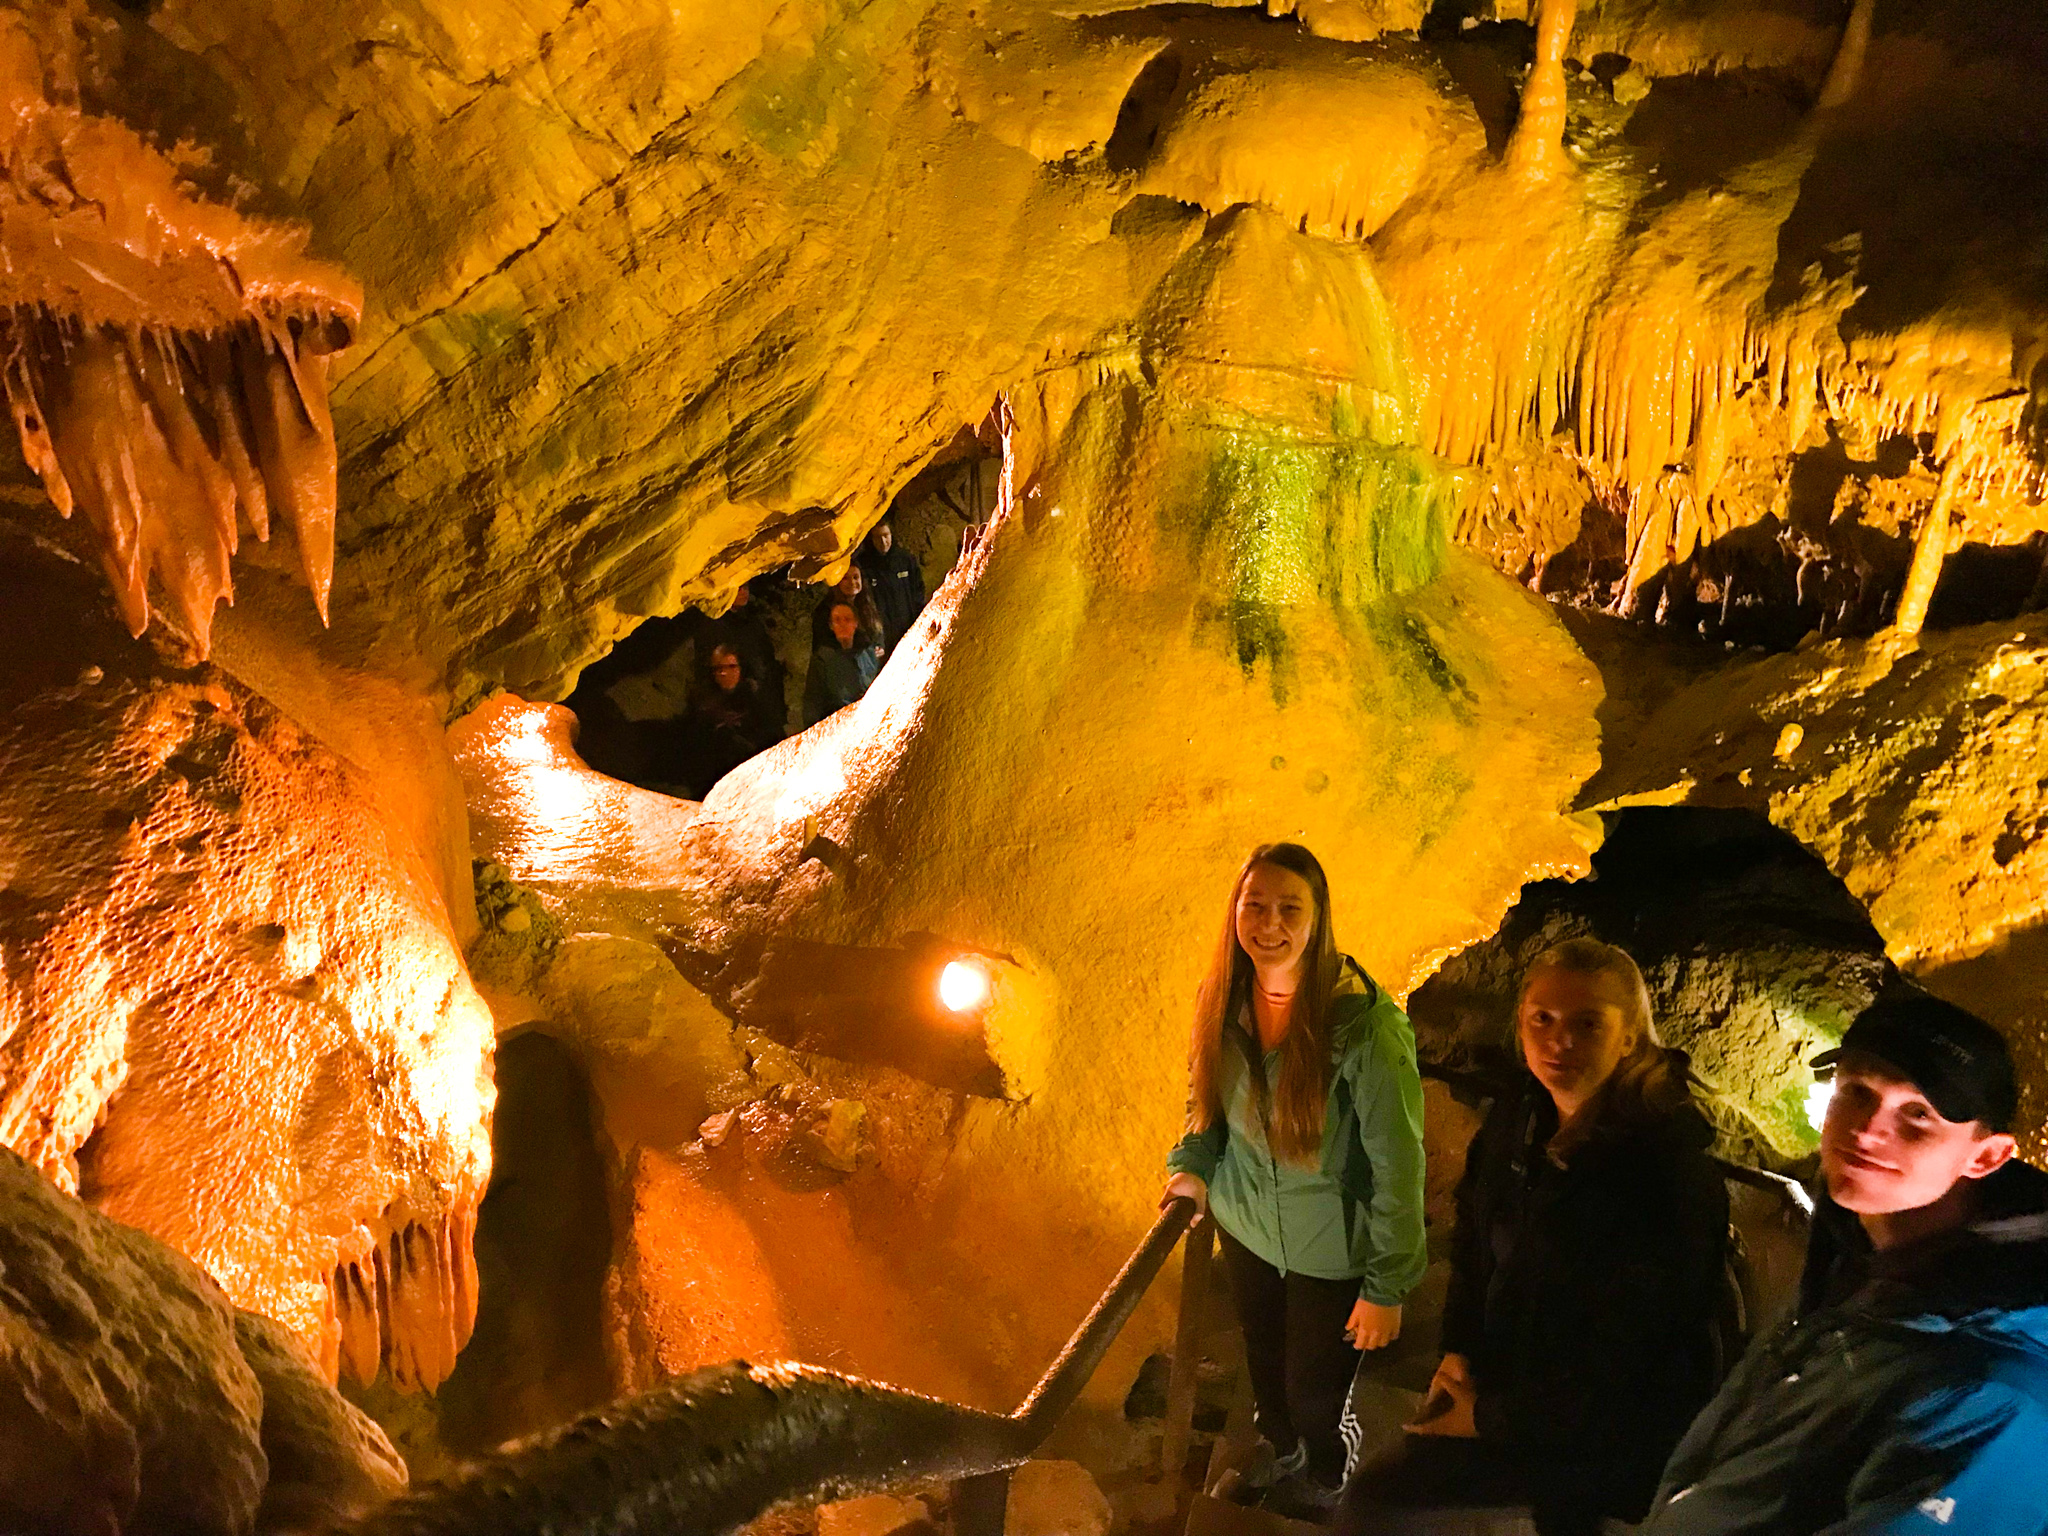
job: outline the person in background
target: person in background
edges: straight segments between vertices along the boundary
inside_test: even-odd
[[[718,619],[711,621],[699,643],[700,655],[717,645],[729,646],[738,658],[759,702],[759,720],[755,734],[765,736],[765,745],[781,739],[787,731],[786,670],[776,650],[773,636],[748,583],[736,590],[731,607]]]
[[[756,683],[747,674],[739,654],[731,645],[712,646],[691,698],[690,708],[680,723],[679,780],[689,798],[701,800],[725,774],[781,738],[765,726]]]
[[[830,613],[835,603],[848,603],[855,612],[859,642],[886,655],[883,624],[858,563],[851,565],[840,581],[830,588],[813,613],[812,636],[814,647],[832,644]]]
[[[1451,1277],[1442,1324],[1442,1361],[1404,1443],[1359,1467],[1347,1488],[1337,1527],[1348,1533],[1430,1530],[1430,1511],[1527,1505],[1540,1536],[1592,1536],[1607,1518],[1641,1519],[1668,1455],[1716,1388],[1722,1350],[1715,1323],[1727,1276],[1728,1199],[1721,1175],[1707,1155],[1713,1132],[1692,1102],[1685,1057],[1658,1044],[1644,980],[1626,952],[1583,938],[1547,949],[1527,970],[1517,1005],[1517,1039],[1527,1073],[1495,1102],[1471,1145],[1457,1194]]]
[[[843,599],[831,603],[827,611],[832,641],[814,650],[806,682],[804,720],[806,729],[861,698],[877,676],[881,661],[881,648],[862,635],[854,606]]]
[[[1347,1456],[1339,1427],[1361,1351],[1381,1348],[1399,1336],[1404,1299],[1424,1273],[1422,1105],[1412,1028],[1399,1006],[1336,945],[1327,879],[1315,856],[1296,843],[1256,847],[1236,878],[1214,958],[1198,993],[1191,1039],[1189,1130],[1167,1160],[1171,1175],[1161,1202],[1188,1197],[1216,1221],[1245,1340],[1257,1421],[1267,1452],[1248,1480],[1278,1513],[1319,1519],[1336,1502]]]
[[[1875,1000],[1817,1066],[1835,1065],[1834,1089],[1820,1138],[1821,1179],[1795,1314],[1750,1351],[1674,1453],[1641,1536],[2040,1536],[2048,1530],[2048,1175],[2015,1160],[2016,1077],[2005,1041],[1981,1018],[1915,989],[1901,988]]]
[[[882,621],[885,651],[892,653],[924,607],[926,596],[920,564],[910,553],[895,545],[892,522],[886,516],[871,532],[857,560]]]

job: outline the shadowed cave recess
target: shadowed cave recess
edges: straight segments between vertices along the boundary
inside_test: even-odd
[[[1637,956],[1666,1042],[1686,1050],[1734,1192],[1743,1302],[1760,1318],[1794,1282],[1822,1104],[1810,1063],[1887,981],[1904,976],[1990,1019],[2020,1066],[2022,1155],[2048,1155],[2048,265],[2048,13],[2024,0],[1296,0],[1159,6],[944,0],[643,6],[635,0],[0,0],[0,371],[14,428],[0,443],[0,1528],[71,1533],[680,1528],[796,1536],[1182,1536],[1245,1435],[1243,1344],[1157,1191],[1187,1103],[1187,1025],[1235,870],[1255,842],[1305,841],[1329,869],[1339,941],[1412,1015],[1425,1074],[1431,1271],[1355,1400],[1370,1433],[1392,1432],[1433,1369],[1453,1189],[1482,1106],[1513,1067],[1508,1020],[1521,968],[1549,943],[1590,934]]]

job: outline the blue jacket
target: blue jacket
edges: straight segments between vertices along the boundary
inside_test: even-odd
[[[1226,1232],[1279,1271],[1329,1279],[1358,1279],[1362,1298],[1380,1305],[1399,1305],[1424,1272],[1422,1102],[1412,1027],[1403,1011],[1348,958],[1331,1008],[1332,1068],[1321,1155],[1313,1168],[1276,1159],[1266,1143],[1264,1107],[1246,1060],[1255,1043],[1243,1025],[1228,1028],[1217,1069],[1225,1115],[1206,1131],[1185,1136],[1168,1158],[1171,1171],[1194,1173],[1208,1185],[1210,1212]],[[1278,1073],[1279,1053],[1267,1052],[1263,1064],[1267,1083]]]
[[[1984,1182],[1978,1219],[1963,1232],[1874,1254],[1854,1218],[1821,1195],[1796,1315],[1751,1350],[1675,1451],[1642,1536],[2048,1536],[2048,1174],[2014,1162]]]

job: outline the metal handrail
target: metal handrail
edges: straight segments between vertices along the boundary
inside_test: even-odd
[[[1031,1445],[1036,1448],[1078,1396],[1174,1248],[1194,1220],[1198,1209],[1194,1200],[1179,1196],[1166,1203],[1149,1234],[1126,1262],[1035,1387],[1010,1417],[1036,1436]]]
[[[955,1481],[954,1527],[963,1536],[1001,1536],[1008,1471],[1032,1456],[1075,1400],[1197,1213],[1195,1201],[1172,1199],[1033,1389],[1011,1414],[998,1414],[809,1366],[736,1362],[700,1371],[624,1400],[470,1464],[449,1481],[416,1488],[349,1527],[355,1536],[518,1536],[612,1528],[629,1514],[637,1529],[671,1529],[709,1536],[735,1531],[777,1504],[838,1499],[935,1476]]]

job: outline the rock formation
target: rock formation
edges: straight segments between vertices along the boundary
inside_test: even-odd
[[[109,621],[92,575],[13,533],[4,559],[25,586],[0,613],[0,642],[16,660],[0,680],[0,833],[8,852],[8,899],[0,915],[7,965],[0,987],[0,1136],[56,1180],[202,1264],[236,1302],[287,1323],[332,1373],[339,1351],[366,1378],[387,1354],[395,1375],[432,1382],[447,1374],[476,1304],[466,1234],[487,1170],[489,1015],[469,983],[448,919],[442,876],[395,809],[432,792],[403,758],[409,730],[433,743],[432,724],[363,684],[350,701],[400,749],[369,760],[376,778],[221,666],[171,662]],[[318,720],[317,701],[268,676],[264,682]]]
[[[698,8],[624,0],[10,0],[0,16],[0,360],[23,458],[0,467],[0,1140],[90,1204],[165,1241],[337,1373],[411,1389],[447,1379],[480,1301],[471,1234],[487,1179],[493,1031],[549,1035],[519,1052],[589,1117],[576,1188],[608,1209],[516,1230],[609,1234],[574,1379],[624,1388],[767,1347],[987,1406],[1060,1337],[1147,1213],[1181,1094],[1181,1020],[1228,872],[1252,841],[1305,836],[1333,867],[1345,944],[1400,995],[1498,928],[1526,881],[1582,876],[1606,814],[1670,804],[1760,813],[1814,853],[1867,912],[1886,959],[1983,1008],[2019,1043],[2035,1154],[2048,1081],[2041,738],[2048,185],[2040,173],[2048,26],[2031,0],[1304,0],[1164,7],[1037,0],[755,0]],[[862,703],[733,772],[698,806],[588,773],[556,698],[641,619],[721,606],[744,579],[834,577],[892,499],[934,497],[962,444],[1001,458],[999,508]],[[213,1525],[259,1520],[271,1332],[234,1320],[180,1269],[180,1344]],[[1821,1023],[1766,1037],[1730,1077],[1728,1124],[1782,1155],[1769,1117]],[[57,1522],[141,1524],[144,1495],[100,1483],[91,1415],[71,1422]],[[948,959],[985,974],[988,1004],[947,1010],[933,988]],[[528,1381],[489,1433],[569,1408]],[[495,1250],[485,1281],[522,1284],[516,1246]]]
[[[376,1426],[339,1398],[296,1343],[268,1320],[237,1310],[189,1260],[143,1234],[96,1214],[61,1193],[20,1158],[0,1148],[0,1386],[0,1521],[10,1529],[53,1533],[156,1532],[225,1533],[311,1531],[377,1508],[405,1485],[405,1470]]]

